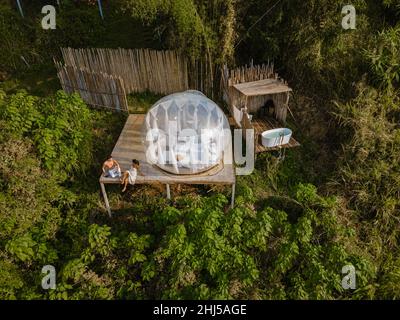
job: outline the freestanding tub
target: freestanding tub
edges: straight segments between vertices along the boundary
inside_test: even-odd
[[[276,128],[278,129],[274,129],[265,131],[261,134],[262,144],[263,146],[268,147],[275,147],[287,144],[289,143],[292,134],[292,130],[288,128]]]

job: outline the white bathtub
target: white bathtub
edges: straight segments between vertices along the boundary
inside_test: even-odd
[[[268,147],[274,147],[284,145],[289,143],[292,134],[292,130],[288,128],[276,128],[278,129],[267,130],[269,131],[264,131],[261,135],[262,142],[263,146]]]

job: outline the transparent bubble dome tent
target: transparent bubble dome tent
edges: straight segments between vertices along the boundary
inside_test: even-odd
[[[209,170],[219,165],[223,165],[223,159],[225,139],[225,135],[230,134],[229,123],[223,111],[212,101],[199,91],[190,90],[169,95],[156,102],[150,109],[146,115],[142,131],[142,137],[145,148],[147,162],[155,165],[165,171],[175,174],[199,174]]]

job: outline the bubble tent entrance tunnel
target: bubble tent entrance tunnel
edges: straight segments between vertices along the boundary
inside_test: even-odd
[[[152,163],[167,172],[178,175],[199,174],[221,165],[224,151],[224,135],[231,135],[228,119],[218,105],[198,91],[189,90],[184,92],[172,94],[162,98],[153,105],[146,115],[142,130],[142,141],[145,146],[147,162]]]

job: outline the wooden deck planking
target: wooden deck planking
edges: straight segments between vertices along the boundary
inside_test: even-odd
[[[279,147],[271,147],[273,148],[265,147],[263,146],[261,140],[261,133],[265,131],[270,130],[277,128],[281,128],[282,126],[278,123],[275,121],[271,119],[254,119],[252,120],[252,124],[254,127],[256,140],[255,151],[257,153],[278,150],[282,148],[290,148],[299,147],[301,143],[297,142],[292,136],[288,144],[283,145]]]
[[[233,164],[233,160],[231,136],[227,137],[225,144],[224,161],[223,169],[215,173],[216,170],[211,170],[199,175],[186,175],[182,176],[170,174],[147,162],[145,158],[145,149],[142,140],[142,126],[146,115],[140,114],[130,114],[116,144],[112,152],[113,158],[119,162],[122,171],[128,170],[131,164],[132,159],[138,159],[140,162],[140,168],[141,174],[138,175],[136,183],[141,184],[161,183],[166,184],[235,184],[235,173]],[[107,178],[100,176],[100,182],[107,184],[115,184],[119,183],[119,178]]]

